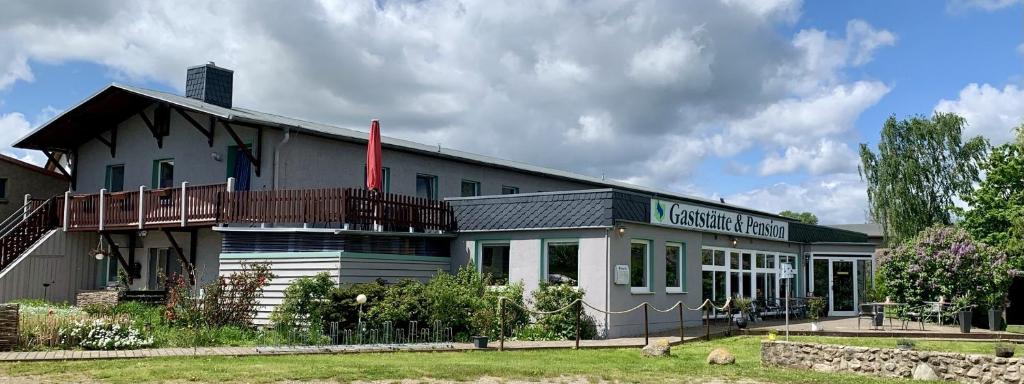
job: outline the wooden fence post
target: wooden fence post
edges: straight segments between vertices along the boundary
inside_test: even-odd
[[[679,307],[678,310],[679,314],[679,318],[680,326],[679,324],[680,338],[680,343],[685,342],[685,334],[684,311],[683,304],[681,301],[678,303]]]
[[[575,323],[575,349],[579,350],[580,346],[580,342],[581,336],[580,326],[582,314],[582,300],[578,300],[577,303]]]
[[[705,307],[706,319],[706,340],[710,341],[710,315],[711,311],[706,308]]]
[[[649,343],[649,338],[648,315],[648,306],[649,306],[647,302],[645,302],[643,307],[644,311],[644,322],[643,324],[644,328],[644,332],[645,346],[650,344]]]
[[[105,223],[105,201],[106,189],[100,189],[99,196],[99,213],[98,228],[101,233],[104,229]]]
[[[499,351],[504,351],[504,341],[505,337],[504,328],[505,323],[503,301],[504,297],[499,297],[498,303],[499,319]]]

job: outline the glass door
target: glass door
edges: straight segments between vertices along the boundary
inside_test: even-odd
[[[829,295],[830,315],[837,316],[852,316],[856,314],[856,285],[854,265],[854,261],[844,260],[832,260],[830,263],[830,271],[829,275],[831,290],[831,294]]]

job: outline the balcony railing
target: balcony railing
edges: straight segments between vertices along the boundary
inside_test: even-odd
[[[67,194],[57,205],[58,218],[66,230],[116,230],[173,227],[209,226],[222,223],[308,225],[364,230],[387,231],[444,232],[454,230],[454,217],[449,203],[396,194],[378,193],[353,188],[252,191],[228,191],[226,184],[192,186],[184,183],[180,188],[150,189],[141,188],[137,191],[80,195]]]

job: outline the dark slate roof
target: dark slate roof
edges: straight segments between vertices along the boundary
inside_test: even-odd
[[[874,223],[864,223],[862,224],[840,224],[828,225],[831,227],[840,229],[845,230],[858,232],[863,233],[870,237],[883,237],[882,229],[880,224]]]
[[[633,192],[614,189],[596,189],[591,190],[550,192],[446,199],[452,205],[459,231],[483,231],[597,227],[613,227],[616,221],[626,221],[644,223],[650,222],[650,203],[652,196]],[[824,226],[804,224],[787,219],[790,230],[789,239],[793,242],[813,243],[820,242],[862,243],[867,241],[867,234]]]
[[[556,228],[606,227],[613,225],[613,198],[615,191],[608,189],[520,194],[447,199],[453,208],[459,231],[501,230]]]

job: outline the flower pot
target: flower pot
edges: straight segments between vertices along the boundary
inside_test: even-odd
[[[958,313],[959,320],[961,333],[970,333],[972,325],[972,315],[973,315],[971,310],[966,310]]]
[[[884,313],[879,312],[879,313],[874,314],[873,323],[874,326],[879,327],[883,326],[884,320]]]
[[[997,331],[1002,330],[1003,325],[1002,322],[1002,309],[989,309],[988,312],[989,329],[992,331]]]
[[[748,323],[746,317],[742,316],[741,316],[736,319],[736,324],[739,329],[746,329],[748,325]]]
[[[475,348],[479,348],[482,349],[487,348],[488,342],[488,337],[486,336],[473,336],[472,339]]]
[[[995,346],[995,354],[997,357],[1008,358],[1013,357],[1015,352],[1015,348],[1011,347]]]
[[[816,321],[815,321],[811,323],[811,331],[816,332],[820,331],[823,329],[821,325]]]

